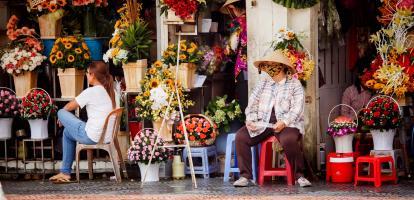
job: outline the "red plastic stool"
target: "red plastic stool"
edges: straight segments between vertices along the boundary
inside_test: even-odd
[[[286,176],[288,185],[294,185],[293,177],[293,173],[292,172],[291,167],[286,157],[284,157],[285,163],[286,168],[273,168],[272,165],[272,157],[273,153],[272,148],[272,144],[275,142],[279,142],[275,136],[272,136],[268,138],[268,139],[261,143],[260,152],[260,158],[258,179],[258,183],[259,185],[263,185],[265,177],[274,176]]]
[[[377,157],[371,156],[363,156],[358,158],[356,163],[355,184],[353,185],[357,186],[358,181],[373,182],[374,182],[375,187],[380,187],[383,181],[391,181],[395,184],[397,183],[396,168],[395,170],[394,162],[393,158],[390,156],[381,156]],[[359,174],[360,170],[360,164],[363,163],[368,163],[370,164],[369,175],[367,176],[362,176]],[[392,171],[390,176],[381,174],[381,167],[382,163],[391,163],[391,169]]]
[[[342,183],[351,182],[353,181],[354,167],[354,162],[360,154],[358,152],[346,153],[338,153],[332,152],[334,153],[329,153],[326,159],[326,181],[328,182],[330,181],[338,183]],[[345,158],[349,158],[349,157],[353,158],[353,162],[335,163],[331,162],[331,158],[338,158],[342,159]]]

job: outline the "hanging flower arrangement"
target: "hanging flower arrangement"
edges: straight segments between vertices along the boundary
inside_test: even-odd
[[[27,27],[17,28],[17,26],[19,19],[14,15],[10,17],[10,18],[7,24],[7,36],[11,41],[8,48],[4,49],[4,53],[1,57],[1,68],[10,74],[17,75],[26,71],[32,71],[42,64],[46,57],[41,54],[43,47],[41,42],[36,36],[35,30]]]
[[[388,26],[381,29],[371,36],[370,41],[376,45],[378,55],[372,62],[370,66],[361,77],[361,82],[370,89],[378,93],[398,97],[398,98],[403,97],[406,93],[410,93],[414,92],[414,62],[412,59],[414,56],[414,49],[408,47],[410,42],[407,35],[410,28],[414,26],[414,14],[412,8],[397,4],[394,8],[395,13],[391,14],[392,18],[383,13],[379,20]],[[385,17],[390,18],[390,22],[385,21]],[[383,5],[386,7],[390,5]],[[385,8],[383,6],[380,10]]]
[[[299,40],[300,37],[305,37],[302,35],[298,35],[294,32],[290,30],[284,29],[280,29],[276,35],[276,37],[271,46],[275,50],[281,50],[284,54],[291,62],[295,66],[297,73],[292,76],[298,79],[302,82],[302,85],[306,85],[306,81],[310,79],[315,67],[315,63],[312,59],[308,51],[302,45]]]
[[[178,16],[182,19],[188,19],[202,7],[206,5],[206,0],[160,0],[161,10],[161,15],[165,12],[170,9],[176,13],[174,14]]]

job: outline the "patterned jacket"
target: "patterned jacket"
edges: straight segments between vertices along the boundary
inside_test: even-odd
[[[275,82],[270,76],[262,72],[261,79],[254,89],[249,99],[249,102],[245,112],[247,121],[256,122],[268,123],[270,119],[272,108],[274,108],[276,119],[284,122],[286,126],[299,129],[300,133],[304,135],[304,91],[300,81],[296,79],[284,80],[278,83]],[[253,137],[257,136],[264,132],[267,127],[258,127],[258,129],[254,131],[249,131],[250,136]]]

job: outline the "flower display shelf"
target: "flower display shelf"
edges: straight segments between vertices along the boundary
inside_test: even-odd
[[[352,146],[353,142],[354,134],[356,130],[354,132],[351,128],[346,130],[350,131],[348,135],[345,131],[344,135],[340,136],[332,136],[334,140],[335,144],[336,153],[352,153],[353,151]],[[331,121],[331,116],[333,111],[337,108],[341,106],[345,106],[351,109],[355,115],[355,119],[358,119],[358,118],[357,112],[350,106],[346,104],[338,104],[331,109],[328,116],[328,124],[330,127],[333,123],[337,122],[342,123],[347,123],[348,119],[345,119],[345,117],[341,116],[336,119],[337,120]],[[354,128],[355,130],[357,126],[358,128],[358,120],[357,121],[356,123],[352,122],[353,121],[349,122],[348,123],[354,124]],[[344,127],[342,127],[340,131],[342,131]]]

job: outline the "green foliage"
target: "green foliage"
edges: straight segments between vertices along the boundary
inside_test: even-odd
[[[151,39],[152,31],[149,30],[148,25],[147,23],[139,20],[138,19],[135,23],[130,25],[123,33],[121,38],[122,44],[122,49],[124,49],[128,51],[129,52],[128,56],[128,60],[130,61],[134,61],[147,58],[149,55],[149,50],[151,46],[152,41]]]
[[[209,116],[217,125],[220,130],[220,133],[222,133],[230,131],[230,124],[231,122],[236,120],[241,121],[245,120],[244,119],[243,113],[241,111],[240,106],[236,100],[231,101],[230,103],[226,103],[227,99],[227,95],[222,96],[224,97],[217,97],[210,101],[208,105],[206,110],[205,115]]]
[[[292,8],[299,9],[308,8],[313,6],[319,2],[319,0],[274,0],[272,1],[283,6],[287,8]]]

